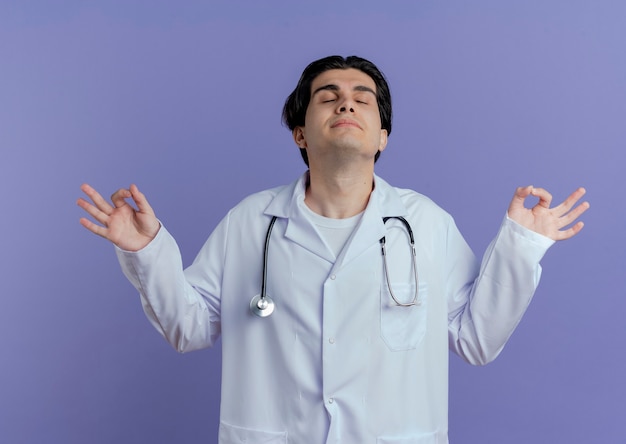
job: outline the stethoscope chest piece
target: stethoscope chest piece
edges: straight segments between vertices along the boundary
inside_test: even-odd
[[[266,317],[272,314],[275,308],[275,304],[273,300],[269,296],[265,295],[265,296],[258,295],[253,297],[250,303],[250,310],[256,315],[260,317]]]

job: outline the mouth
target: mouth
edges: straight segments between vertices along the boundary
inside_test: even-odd
[[[352,127],[353,127],[361,129],[360,125],[355,121],[350,119],[339,119],[331,125],[331,128]]]

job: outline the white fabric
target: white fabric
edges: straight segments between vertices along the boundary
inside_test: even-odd
[[[180,352],[211,346],[221,333],[223,358],[220,443],[422,443],[447,443],[448,347],[472,364],[483,364],[496,357],[515,328],[532,297],[540,275],[539,261],[553,241],[527,230],[506,218],[480,265],[461,236],[451,217],[427,198],[413,191],[394,188],[378,177],[365,213],[337,259],[297,204],[304,199],[306,175],[290,185],[251,195],[230,211],[213,232],[191,266],[184,272],[176,243],[163,226],[149,246],[136,253],[117,251],[123,270],[140,293],[145,312],[156,329]],[[382,216],[405,216],[412,226],[416,240],[421,306],[401,307],[392,304],[384,278],[379,239],[386,235],[390,276],[395,296],[411,299],[414,289],[406,231],[400,222],[382,223]],[[269,249],[267,292],[276,302],[275,313],[262,319],[249,312],[250,299],[260,291],[264,239],[271,216],[277,216]]]
[[[325,217],[314,212],[302,201],[300,207],[316,228],[320,234],[322,239],[333,253],[335,258],[339,255],[361,218],[363,213],[347,218],[341,219],[334,219]]]

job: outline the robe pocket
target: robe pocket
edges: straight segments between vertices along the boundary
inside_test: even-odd
[[[381,437],[377,438],[377,444],[439,444],[437,431],[432,433],[415,435],[416,436],[402,437]]]
[[[391,351],[411,350],[417,347],[422,340],[426,332],[428,301],[428,293],[426,283],[420,281],[418,297],[419,305],[405,306],[399,306],[393,299],[385,282],[381,287],[380,311],[381,335],[383,340]],[[415,284],[400,283],[392,285],[393,293],[398,301],[403,303],[412,301],[415,294]]]
[[[219,427],[219,444],[288,444],[287,432],[281,432],[262,430],[258,430],[234,426],[221,421]]]

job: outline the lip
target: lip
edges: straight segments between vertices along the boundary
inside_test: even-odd
[[[331,128],[348,127],[355,127],[361,129],[361,127],[356,121],[349,119],[342,118],[334,122],[331,126]]]

